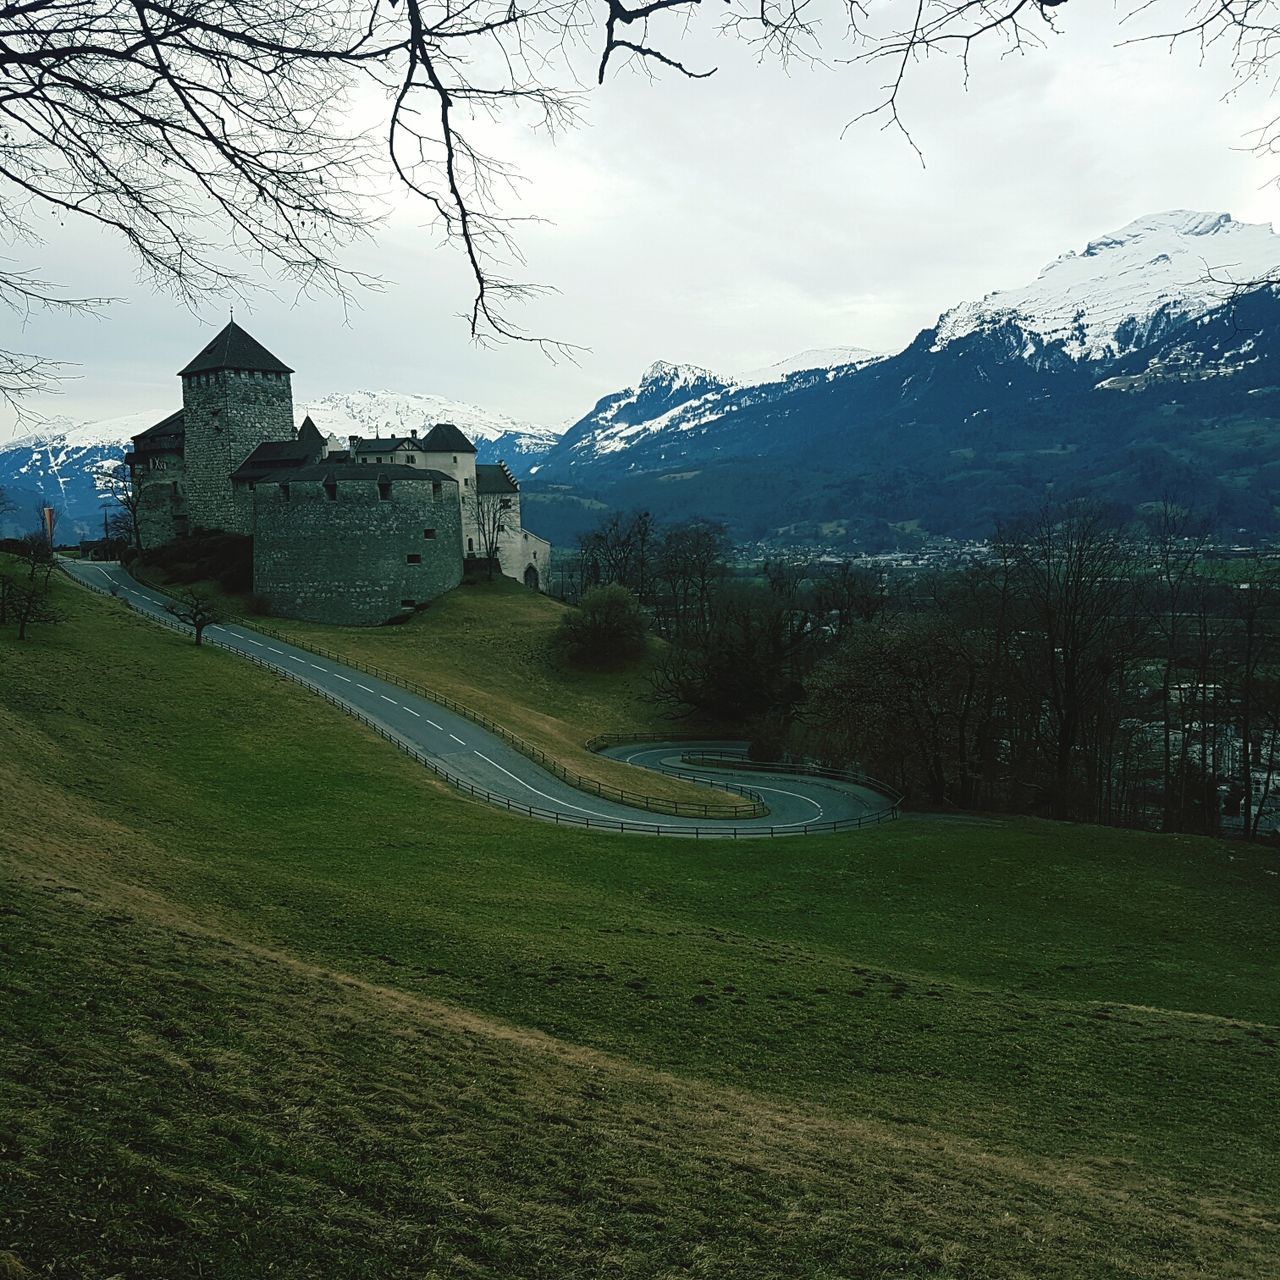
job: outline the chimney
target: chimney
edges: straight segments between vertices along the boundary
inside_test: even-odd
[[[418,430],[415,428],[411,428],[410,435],[413,440],[418,440]]]
[[[349,435],[349,446],[352,452],[354,453],[359,443],[360,437],[356,435]]]

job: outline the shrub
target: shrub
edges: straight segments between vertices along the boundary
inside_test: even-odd
[[[642,655],[646,646],[646,620],[638,600],[629,589],[616,584],[589,590],[582,598],[577,608],[567,612],[561,624],[558,640],[566,658],[575,665],[599,669],[622,665]]]

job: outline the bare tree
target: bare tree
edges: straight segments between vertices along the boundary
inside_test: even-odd
[[[484,149],[483,132],[493,118],[517,119],[555,133],[576,120],[586,69],[601,84],[612,66],[703,77],[714,69],[696,65],[680,48],[697,15],[781,60],[817,57],[819,31],[843,23],[849,61],[887,68],[883,93],[869,111],[905,129],[901,107],[908,77],[933,54],[954,53],[967,65],[971,50],[992,43],[1023,50],[1052,36],[1057,0],[932,0],[870,7],[844,0],[733,0],[715,13],[695,0],[480,0],[449,6],[406,0],[23,0],[0,6],[0,215],[12,242],[38,243],[44,219],[83,218],[125,240],[151,280],[190,302],[247,289],[258,266],[270,266],[305,291],[377,284],[342,266],[342,246],[371,229],[379,210],[364,195],[393,181],[422,201],[447,241],[461,253],[475,285],[467,320],[477,340],[522,339],[561,349],[522,330],[510,307],[538,290],[512,276],[521,261],[506,198],[517,176],[507,159]],[[1194,0],[1165,31],[1152,25],[1147,37],[1223,45],[1238,80],[1265,80],[1276,48],[1272,0]],[[0,302],[20,311],[43,307],[92,308],[106,300],[79,296],[19,265],[0,267]],[[0,354],[0,396],[23,396],[57,374],[55,366],[35,355]],[[1261,128],[1255,143],[1264,154],[1280,149],[1280,117]],[[1150,22],[1165,6],[1130,0],[1129,10]]]
[[[143,491],[135,483],[127,467],[121,463],[99,471],[96,477],[99,492],[110,499],[117,505],[117,509],[108,523],[108,537],[123,537],[135,552],[142,553],[143,548],[139,515]]]
[[[503,495],[498,493],[473,491],[466,500],[477,530],[481,552],[487,562],[487,574],[489,582],[493,580],[495,564],[498,559],[500,536],[505,531],[504,520],[508,510],[503,505]]]
[[[46,582],[54,565],[54,558],[51,546],[44,530],[40,529],[26,534],[20,541],[21,550],[19,555],[28,566],[27,581],[34,581],[39,571],[43,570]]]
[[[10,582],[4,614],[17,625],[17,640],[28,640],[30,627],[37,625],[53,625],[61,620],[51,601],[50,584],[47,575],[42,581]]]
[[[197,587],[191,587],[178,591],[176,599],[165,605],[166,612],[192,628],[196,646],[202,645],[204,630],[225,620],[226,613],[220,600],[208,591]]]

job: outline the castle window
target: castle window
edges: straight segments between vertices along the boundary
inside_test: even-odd
[[[509,510],[511,507],[511,498],[500,498],[500,510]]]
[[[537,558],[537,554],[538,556],[537,550],[533,550],[533,558],[536,562]]]
[[[433,540],[436,538],[436,530],[433,528],[424,529],[424,539]]]
[[[406,555],[406,563],[411,564],[422,564],[422,556],[418,553],[410,553]]]
[[[379,500],[386,501],[390,499],[391,495],[391,482],[387,480],[379,480],[378,487]]]
[[[453,455],[452,460],[454,464],[457,464],[458,460],[458,459],[457,455]]]
[[[467,542],[467,547],[468,553],[474,553],[474,545],[472,537],[468,537]]]
[[[409,464],[416,464],[416,454],[407,454],[406,457],[406,462]]]
[[[375,458],[375,462],[378,464],[383,464],[383,459],[380,455]]]
[[[432,483],[432,496],[434,500],[439,500],[442,495],[442,482],[436,481]]]

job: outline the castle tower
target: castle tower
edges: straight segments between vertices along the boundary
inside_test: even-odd
[[[294,439],[293,410],[290,369],[232,321],[182,370],[186,493],[191,527],[251,533],[251,509],[245,496],[235,497],[230,476],[257,446],[267,441],[282,442]]]

